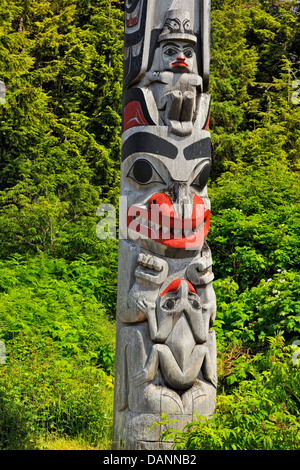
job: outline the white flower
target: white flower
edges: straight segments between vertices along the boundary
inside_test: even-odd
[[[277,268],[277,272],[281,272],[281,271],[280,267],[278,270]]]

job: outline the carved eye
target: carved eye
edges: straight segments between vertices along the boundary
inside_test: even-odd
[[[180,26],[180,21],[177,19],[172,19],[168,18],[166,22],[168,27],[170,28],[168,29],[178,30]]]
[[[202,168],[200,172],[194,180],[192,184],[194,186],[199,190],[202,190],[206,185],[210,175],[211,165],[208,161]]]
[[[174,299],[168,298],[170,299],[167,299],[163,306],[163,308],[168,309],[173,309],[175,305],[175,303],[176,303]]]
[[[201,306],[198,300],[195,299],[191,301],[192,307],[195,309],[200,309]]]
[[[177,54],[178,54],[178,50],[173,47],[169,47],[165,49],[164,52],[165,55],[170,56]]]
[[[139,159],[134,162],[127,175],[129,177],[133,179],[141,185],[149,184],[155,182],[165,183],[164,182],[157,172],[153,167],[149,161],[145,159]]]
[[[184,54],[186,58],[192,58],[194,53],[194,52],[193,48],[186,48],[188,49],[184,49]]]

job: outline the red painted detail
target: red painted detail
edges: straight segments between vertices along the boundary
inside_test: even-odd
[[[134,12],[130,13],[126,13],[126,26],[129,28],[134,26],[137,24],[138,24],[140,14],[141,4],[141,0]]]
[[[188,68],[189,67],[187,63],[186,63],[184,59],[182,59],[178,58],[178,60],[173,62],[171,65],[173,66],[171,67],[176,67],[180,66]]]
[[[134,17],[130,15],[127,19],[126,17],[126,26],[129,28],[135,26],[138,22],[138,16]]]
[[[206,130],[210,129],[209,128],[211,113],[211,109],[209,112],[207,123],[205,129]]]
[[[178,290],[181,283],[183,281],[187,283],[190,291],[191,292],[196,294],[196,292],[194,288],[190,282],[185,279],[181,278],[183,279],[178,278],[178,279],[173,280],[167,287],[160,295],[161,296],[163,296],[169,292],[175,292]]]
[[[140,126],[148,125],[148,123],[145,118],[142,111],[140,103],[137,101],[133,101],[129,103],[125,106],[124,113],[124,130],[126,130],[133,127]]]
[[[149,200],[148,205],[149,209],[133,205],[128,208],[127,215],[127,227],[132,230],[150,239],[169,247],[185,249],[188,248],[192,249],[201,245],[209,230],[210,220],[210,210],[206,210],[202,199],[198,195],[194,195],[192,217],[190,218],[179,218],[168,195],[164,193],[155,193]],[[148,221],[158,225],[158,228],[150,227]],[[182,230],[180,234],[175,235],[173,229]],[[194,232],[186,236],[184,232],[194,230]],[[167,234],[161,229],[163,227],[168,229]],[[140,217],[147,221],[142,223],[139,220]]]

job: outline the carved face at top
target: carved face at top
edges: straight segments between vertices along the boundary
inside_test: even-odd
[[[187,73],[192,72],[194,68],[195,56],[195,52],[194,45],[186,41],[178,41],[168,41],[160,43],[160,50],[163,70],[170,71],[177,73]]]

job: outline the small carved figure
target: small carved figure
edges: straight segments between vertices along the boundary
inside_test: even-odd
[[[199,101],[202,85],[202,80],[197,71],[197,67],[195,51],[195,47],[197,40],[190,27],[190,15],[188,11],[180,10],[172,10],[167,12],[163,30],[159,37],[159,46],[155,54],[153,64],[151,68],[140,83],[139,87],[146,87],[151,90],[160,114],[161,124],[169,126],[171,132],[182,137],[192,132],[196,112],[199,105]]]
[[[183,390],[192,386],[197,378],[202,368],[204,378],[216,385],[216,381],[210,359],[208,349],[204,344],[207,340],[208,331],[207,324],[202,314],[201,302],[192,285],[184,279],[176,279],[165,289],[159,297],[157,303],[144,299],[139,301],[138,305],[148,319],[149,328],[151,339],[158,344],[154,344],[144,369],[134,378],[136,386],[153,379],[156,371],[159,366],[167,384],[176,389]]]

